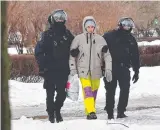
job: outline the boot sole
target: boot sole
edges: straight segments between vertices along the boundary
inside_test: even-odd
[[[86,119],[89,120],[96,120],[98,118],[94,119],[96,118],[92,119]]]
[[[87,120],[96,120],[98,118],[87,118]]]
[[[62,122],[64,121],[55,121],[58,123]]]
[[[129,116],[124,116],[126,117],[117,117],[117,119],[122,118],[127,118]]]
[[[50,120],[49,119],[50,123],[55,123],[55,118],[54,120],[50,121],[52,120]]]

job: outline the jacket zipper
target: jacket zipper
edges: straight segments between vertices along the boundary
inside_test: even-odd
[[[90,54],[89,65],[89,69],[87,75],[91,70],[90,66],[91,64],[91,54],[92,44],[91,33],[90,36]]]

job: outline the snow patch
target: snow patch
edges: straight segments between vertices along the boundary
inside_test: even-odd
[[[28,106],[32,106],[36,105],[45,104],[46,102],[46,92],[44,88],[43,90],[43,83],[26,83],[18,82],[13,80],[9,80],[9,84],[10,100],[11,104],[13,107]],[[160,86],[159,76],[160,72],[160,66],[156,66],[158,67],[141,67],[140,69],[139,80],[137,83],[133,84],[131,79],[131,81],[130,94],[130,99],[137,99],[150,96],[160,96],[160,90],[159,92]],[[98,91],[97,100],[105,100],[105,91],[103,79],[101,79],[100,86],[99,90]],[[82,87],[80,85],[80,90],[78,102],[84,101],[83,100],[82,91]],[[117,88],[116,95],[116,100],[119,96],[119,85]],[[65,102],[74,102],[67,98]],[[131,69],[131,78],[132,78],[133,75],[134,73]]]
[[[150,42],[146,41],[138,42],[138,46],[147,46],[160,45],[160,40],[155,40]]]
[[[44,122],[45,121],[35,120],[31,119],[33,118],[27,119],[27,118],[23,116],[20,120],[12,120],[12,130],[149,130],[153,129],[154,130],[158,130],[160,129],[160,125],[141,125],[133,124],[135,125],[130,125],[129,128],[124,126],[125,125],[117,124],[115,123],[117,122],[109,122],[109,123],[105,120],[91,120],[81,119],[66,121],[59,123],[55,123],[53,124],[48,121]]]

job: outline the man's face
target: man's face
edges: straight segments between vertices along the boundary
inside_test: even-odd
[[[89,26],[86,28],[88,33],[93,33],[95,28],[94,26]]]

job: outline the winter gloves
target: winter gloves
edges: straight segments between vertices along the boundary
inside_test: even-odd
[[[136,83],[138,81],[139,77],[139,71],[135,71],[135,73],[132,78],[133,83]]]
[[[110,70],[106,70],[105,75],[107,82],[111,82],[112,80],[112,71]]]
[[[104,65],[105,63],[103,65],[104,67],[104,71],[102,68],[103,74],[104,72],[104,77],[106,77],[107,82],[111,82],[112,80],[112,66],[111,68],[112,64],[112,61],[111,56],[108,50],[108,46],[106,45],[102,47],[102,53],[105,53],[106,57],[108,57],[107,60],[106,65]],[[110,57],[110,58],[109,59],[109,57]]]

